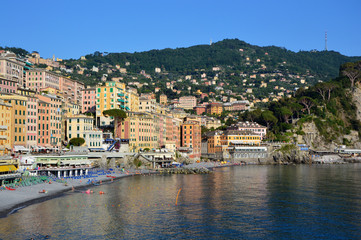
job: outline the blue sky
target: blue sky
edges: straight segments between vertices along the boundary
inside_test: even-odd
[[[29,51],[37,51],[44,57],[72,58],[76,58],[96,51],[107,52],[125,52],[144,51],[155,49],[185,47],[201,44],[209,44],[211,38],[213,42],[229,38],[237,38],[254,45],[265,46],[273,45],[284,47],[293,51],[318,49],[323,51],[325,46],[324,35],[328,31],[328,49],[337,51],[347,56],[361,56],[361,0],[312,0],[279,0],[221,0],[217,1],[189,0],[169,0],[165,1],[149,0],[96,0],[72,0],[52,1],[35,0],[31,1],[7,0],[2,0],[0,18],[2,23],[0,34],[0,46],[8,46],[21,47]]]

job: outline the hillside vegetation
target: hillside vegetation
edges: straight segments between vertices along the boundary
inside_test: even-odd
[[[358,114],[361,109],[361,105],[355,103],[355,92],[360,89],[358,87],[361,77],[361,61],[357,62],[343,64],[340,68],[340,76],[326,83],[319,83],[307,89],[299,89],[293,98],[285,98],[280,101],[270,103],[265,110],[258,109],[252,112],[246,112],[241,117],[245,120],[255,120],[270,127],[269,139],[293,142],[298,142],[303,141],[315,147],[330,144],[338,145],[341,144],[352,146],[359,143],[359,139],[361,135],[361,123]],[[349,77],[349,73],[353,73],[354,81]],[[316,127],[310,132],[311,125]]]

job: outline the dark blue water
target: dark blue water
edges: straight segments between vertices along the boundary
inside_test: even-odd
[[[90,196],[80,192],[70,193],[65,196],[29,206],[5,218],[0,219],[0,239],[176,239],[361,239],[361,164],[321,166],[244,166],[217,169],[215,173],[208,175],[140,176],[118,180],[114,183],[93,188],[94,192],[105,191],[105,195],[94,194]],[[181,187],[177,206],[175,205],[177,193]]]

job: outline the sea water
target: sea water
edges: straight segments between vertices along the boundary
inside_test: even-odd
[[[0,239],[177,239],[361,239],[361,164],[349,164],[345,165],[321,165],[273,166],[240,166],[228,168],[217,168],[213,173],[206,175],[158,175],[130,177],[92,188],[94,194],[84,194],[84,190],[68,193],[61,197],[28,206],[0,220]],[[106,192],[100,196],[99,191]]]

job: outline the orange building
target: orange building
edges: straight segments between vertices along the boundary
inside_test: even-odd
[[[197,115],[202,115],[205,111],[206,113],[206,107],[204,106],[198,106],[194,107],[194,109],[195,110]]]
[[[181,146],[184,147],[190,148],[193,150],[192,151],[189,155],[190,158],[200,158],[201,154],[201,127],[199,122],[195,121],[185,121],[181,126]]]

